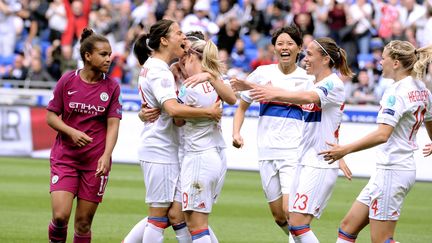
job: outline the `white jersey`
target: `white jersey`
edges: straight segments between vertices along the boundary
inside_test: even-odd
[[[300,164],[320,168],[339,168],[338,162],[329,165],[327,161],[324,160],[323,155],[317,155],[321,151],[331,149],[325,142],[338,143],[338,137],[339,127],[342,120],[343,110],[345,99],[344,85],[340,78],[334,73],[316,83],[314,91],[319,95],[321,105],[319,106],[316,104],[303,105],[304,117],[305,124],[299,151]]]
[[[381,107],[377,117],[377,123],[387,124],[393,126],[394,130],[386,143],[380,145],[377,153],[378,157],[377,168],[385,169],[406,170],[416,170],[414,158],[414,150],[419,149],[416,140],[416,135],[424,120],[429,122],[432,118],[431,109],[432,99],[430,91],[426,88],[423,82],[415,80],[410,76],[395,83],[386,90],[380,103]]]
[[[178,133],[177,128],[174,124],[172,119],[163,108],[162,104],[166,101],[172,99],[177,99],[176,92],[176,86],[173,75],[168,66],[164,61],[156,58],[149,58],[144,64],[139,77],[139,90],[142,101],[147,102],[148,106],[152,108],[158,108],[162,111],[159,117],[154,123],[144,122],[144,126],[140,136],[141,142],[138,151],[139,159],[143,161],[158,163],[178,163]]]
[[[282,159],[288,156],[292,151],[297,149],[301,138],[303,125],[303,115],[301,107],[295,104],[276,102],[271,102],[267,103],[260,103],[260,110],[257,135],[258,160],[267,160]],[[293,72],[287,75],[283,74],[279,69],[277,64],[272,64],[259,67],[247,77],[247,81],[263,85],[271,84],[272,86],[282,88],[291,91],[297,91],[310,90],[313,86],[312,77],[306,74],[305,70],[299,67]],[[252,99],[250,98],[249,91],[245,91],[241,93],[241,98],[248,103],[252,103]]]
[[[196,118],[192,119],[185,119],[187,123],[183,126],[184,148],[185,153],[193,151],[196,152],[206,150],[212,148],[225,148],[226,146],[223,137],[220,123],[207,118]],[[219,100],[219,96],[213,86],[208,82],[203,82],[192,88],[188,87],[182,86],[178,95],[179,100],[185,104],[192,107],[203,108],[209,107]]]

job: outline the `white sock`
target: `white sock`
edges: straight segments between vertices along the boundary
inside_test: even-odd
[[[293,236],[295,243],[319,243],[319,241],[315,235],[314,234],[309,225],[304,225],[300,226],[290,226],[290,231]]]
[[[211,243],[219,243],[219,242],[216,236],[210,226],[208,225],[209,234],[210,234]]]
[[[338,230],[338,237],[336,243],[354,243],[356,241],[357,235],[350,234],[344,231],[340,228]]]
[[[212,242],[209,231],[208,229],[200,229],[202,230],[198,230],[191,232],[192,238],[192,242],[195,243],[212,243]]]
[[[143,234],[144,234],[144,230],[147,224],[147,217],[145,217],[145,218],[138,222],[132,229],[125,238],[124,237],[123,243],[137,243],[142,242]]]
[[[164,230],[167,226],[168,222],[168,218],[160,218],[157,220],[162,219],[165,221],[162,223],[161,224],[165,226],[162,228],[157,226],[150,222],[150,219],[148,219],[149,222],[148,222],[143,235],[142,243],[163,243],[164,235],[163,236]]]
[[[295,241],[292,235],[293,234],[289,234],[288,237],[289,237],[289,241],[287,242],[291,243],[295,243]]]
[[[172,229],[173,228],[176,235],[176,240],[177,238],[178,243],[192,243],[192,239],[189,231],[187,227],[185,222],[183,222],[178,224],[172,225]]]

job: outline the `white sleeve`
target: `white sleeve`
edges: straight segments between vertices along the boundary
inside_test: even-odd
[[[376,123],[381,123],[390,125],[394,127],[395,127],[399,120],[402,116],[404,112],[405,108],[405,105],[401,96],[396,95],[396,93],[392,90],[388,90],[383,96],[380,102],[381,107],[378,113]]]
[[[344,88],[343,83],[329,79],[322,84],[318,85],[315,89],[320,98],[321,108],[325,107],[325,106],[334,104],[341,105],[345,102],[345,92]]]
[[[147,74],[153,76],[153,78],[151,81],[151,86],[152,92],[154,95],[157,101],[162,105],[166,100],[173,99],[177,99],[176,90],[176,86],[174,78],[171,72],[169,71],[165,71],[157,70],[158,72],[159,73]]]

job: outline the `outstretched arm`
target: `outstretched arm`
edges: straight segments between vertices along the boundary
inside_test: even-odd
[[[320,105],[320,98],[318,94],[314,91],[297,91],[291,92],[283,89],[268,85],[264,86],[260,85],[256,85],[250,92],[251,98],[256,101],[261,102],[275,101],[284,102],[302,105],[303,104],[310,104],[314,103]]]
[[[343,145],[328,143],[332,148],[328,150],[322,151],[317,154],[324,155],[324,159],[330,164],[342,158],[346,155],[355,152],[367,149],[378,145],[386,142],[392,133],[394,128],[392,126],[385,124],[379,124],[377,129],[360,139],[356,141],[349,144]]]

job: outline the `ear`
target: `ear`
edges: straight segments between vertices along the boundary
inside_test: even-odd
[[[168,39],[165,37],[161,37],[160,40],[160,44],[164,46],[168,46]]]
[[[85,52],[84,58],[85,56],[85,61],[90,62],[91,58],[91,53],[89,52]]]
[[[393,60],[393,69],[396,69],[400,67],[400,65],[401,65],[399,60]]]

